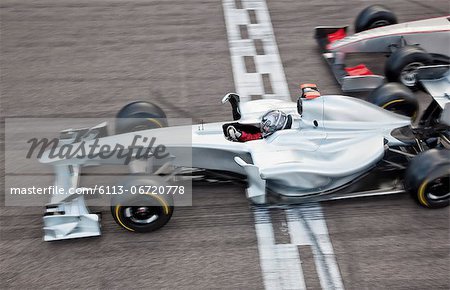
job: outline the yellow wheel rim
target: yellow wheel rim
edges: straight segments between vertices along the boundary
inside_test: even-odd
[[[155,124],[160,128],[163,128],[164,127],[159,120],[158,120],[154,118],[147,118],[147,120]]]
[[[425,190],[428,183],[428,180],[425,180],[420,186],[418,190],[418,199],[421,204],[425,206],[429,207],[429,205],[427,201],[426,202],[425,194]]]
[[[403,102],[406,100],[400,99],[395,99],[397,100],[393,100],[383,105],[382,108],[385,109],[389,106],[395,103]]]
[[[115,215],[117,220],[122,227],[130,231],[134,232],[135,230],[128,227],[122,222],[120,218],[119,211],[121,207],[120,203],[119,205],[116,206],[115,211]]]
[[[170,207],[164,199],[158,196],[147,192],[146,194],[151,196],[158,200],[161,205],[162,203],[163,211],[164,209],[164,214],[167,215],[170,213]],[[134,232],[135,230],[125,225],[122,221],[119,214],[121,206],[120,204],[115,207],[115,213],[114,211],[117,220],[122,227],[130,231]]]

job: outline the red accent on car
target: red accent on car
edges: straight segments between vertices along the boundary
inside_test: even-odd
[[[320,93],[316,91],[310,91],[312,92],[308,92],[304,93],[304,97],[309,100],[312,99],[314,99],[320,97]]]
[[[353,67],[346,67],[345,69],[348,75],[351,76],[357,76],[370,75],[374,75],[374,73],[368,68],[363,64],[360,64]]]
[[[300,85],[300,89],[303,89],[307,87],[316,88],[317,88],[317,85],[316,84],[308,83],[304,83],[306,84],[302,84]]]
[[[301,84],[300,87],[302,91],[302,93],[301,97],[304,98],[309,99],[313,99],[319,97],[320,97],[320,93],[318,89],[316,84],[308,83],[304,84]]]
[[[330,44],[345,37],[346,37],[346,33],[344,28],[341,28],[336,31],[336,32],[328,34],[327,37]]]
[[[244,142],[248,141],[257,140],[262,138],[262,133],[258,132],[253,134],[250,133],[242,132],[242,136],[239,139],[239,141]]]

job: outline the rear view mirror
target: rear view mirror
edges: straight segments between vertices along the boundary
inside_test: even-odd
[[[241,117],[241,115],[239,110],[240,96],[234,93],[227,93],[222,99],[222,104],[227,103],[225,102],[229,101],[232,107],[233,120],[239,120]]]

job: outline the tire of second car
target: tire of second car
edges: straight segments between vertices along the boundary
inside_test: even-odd
[[[395,82],[399,82],[408,87],[412,89],[417,89],[419,85],[417,78],[417,69],[420,67],[432,64],[433,61],[432,56],[422,49],[418,47],[414,46],[406,46],[396,50],[387,60],[385,66],[385,75],[388,81]]]
[[[397,19],[394,13],[386,7],[381,5],[371,5],[360,12],[355,21],[355,31],[356,33],[375,28],[390,25],[397,23]]]

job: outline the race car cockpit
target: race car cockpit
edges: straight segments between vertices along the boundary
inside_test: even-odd
[[[246,124],[242,124],[238,122],[224,124],[223,128],[225,136],[228,140],[238,142],[245,142],[265,138],[271,135],[277,131],[285,129],[291,129],[293,117],[279,110],[270,110],[262,116],[259,126]]]
[[[237,122],[223,124],[223,131],[226,138],[231,141],[240,142],[245,142],[265,138],[280,130],[287,129],[291,129],[293,121],[293,118],[291,114],[286,114],[283,110],[268,110],[262,117],[259,124],[244,124]],[[301,116],[303,111],[302,104],[302,99],[313,99],[320,96],[320,92],[315,84],[303,84],[300,86],[301,90],[301,95],[298,99],[297,104],[297,113]],[[234,94],[227,94],[222,101],[224,103],[229,101],[232,107],[233,118],[235,121],[240,120],[241,116],[239,105],[240,99],[238,95]]]

